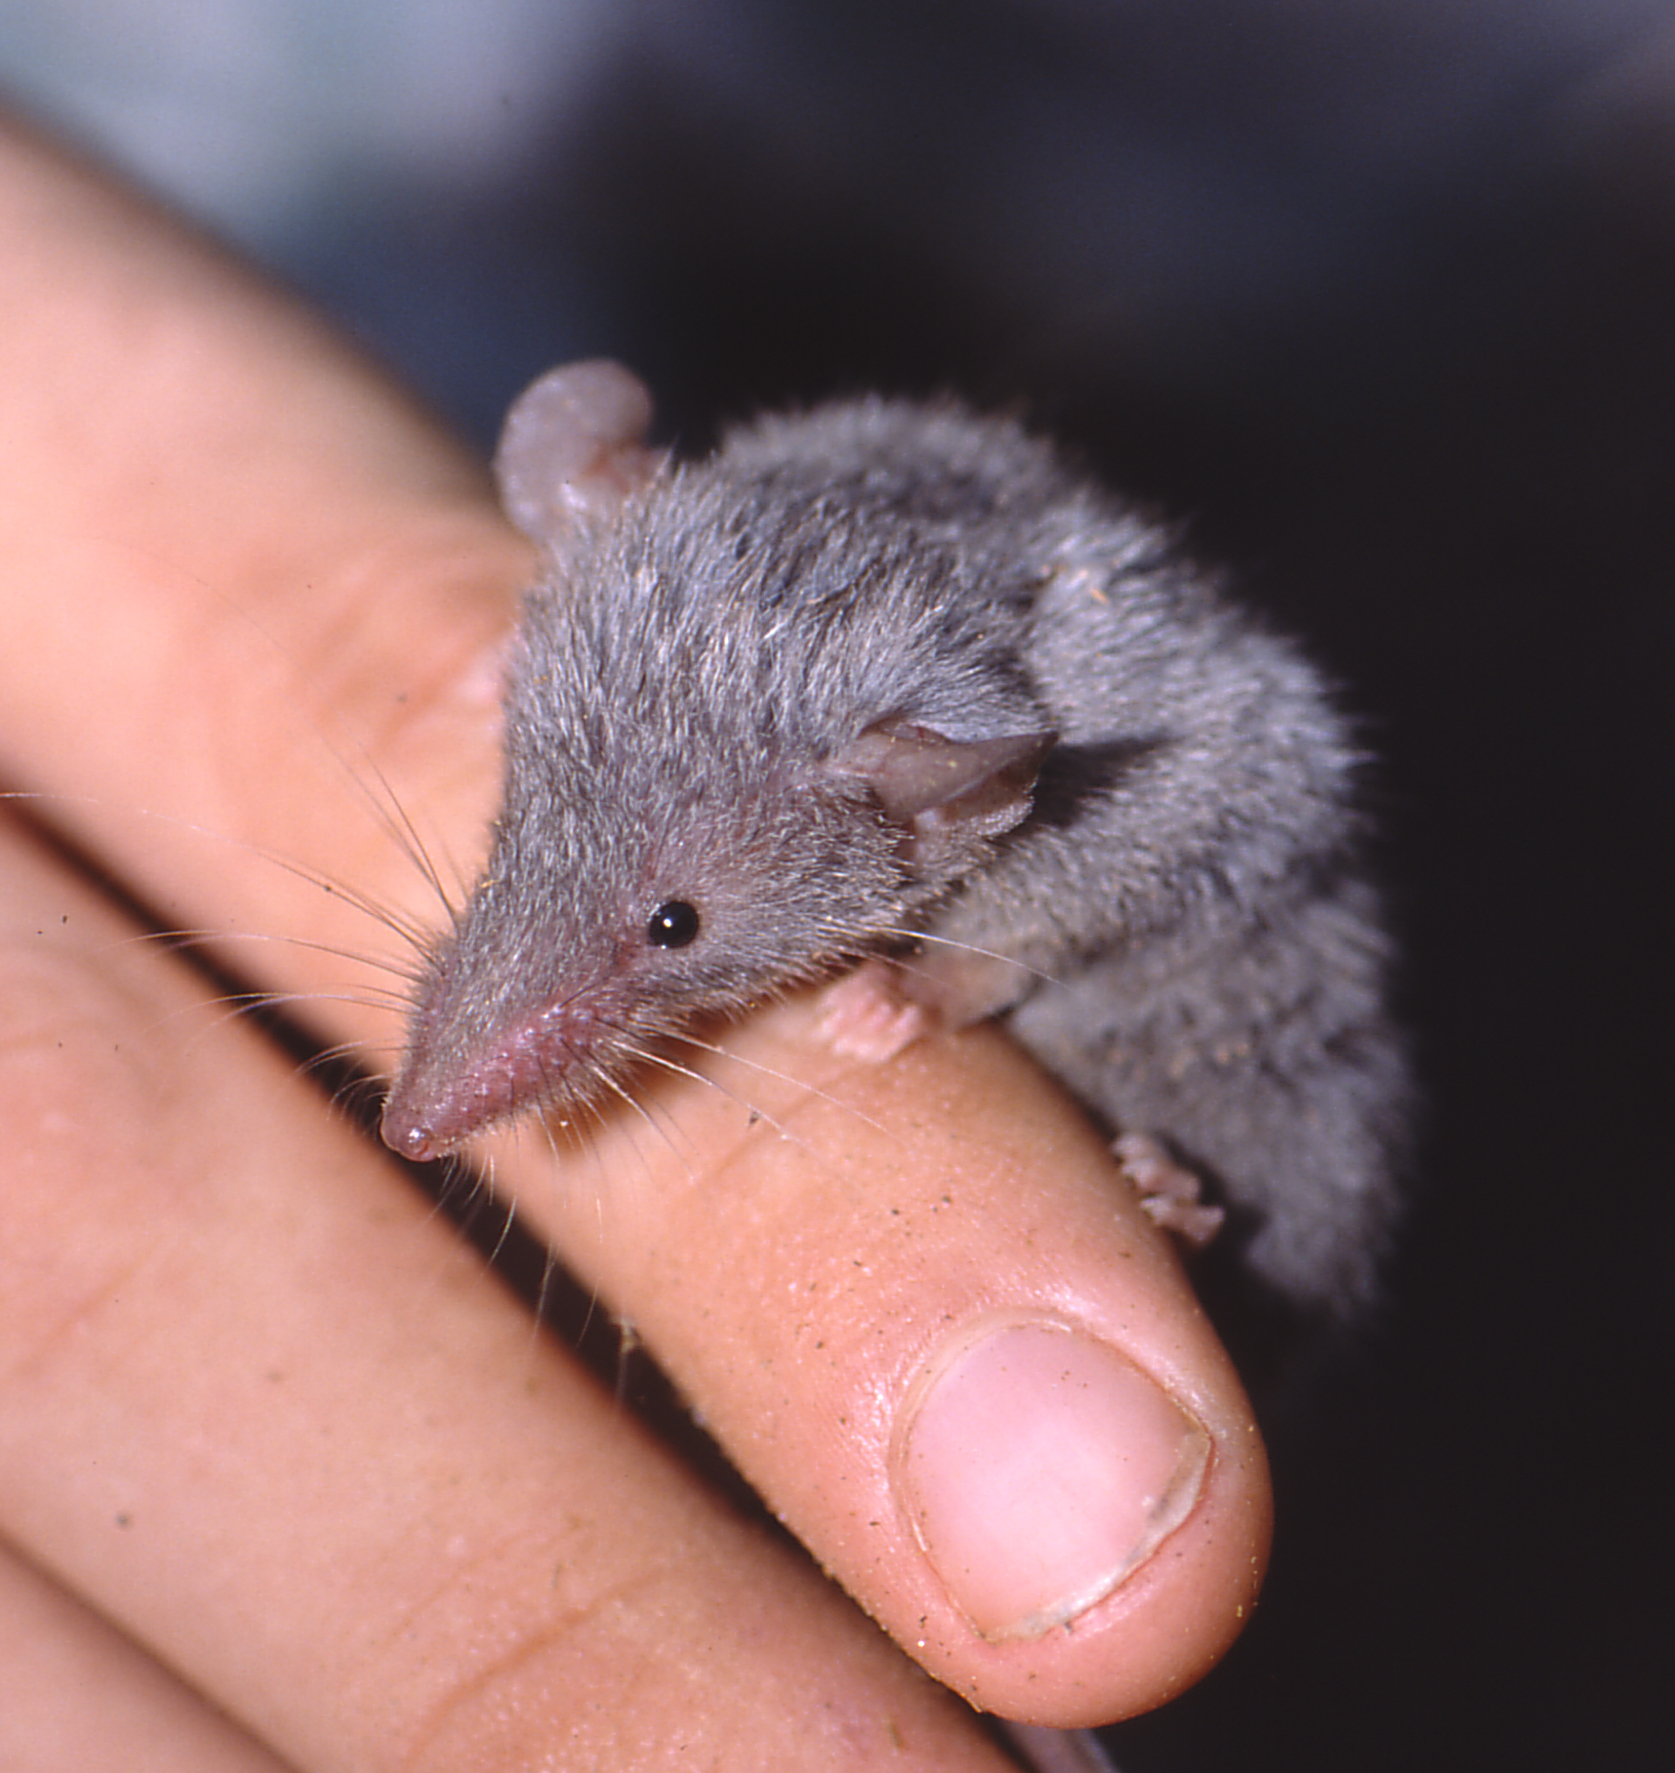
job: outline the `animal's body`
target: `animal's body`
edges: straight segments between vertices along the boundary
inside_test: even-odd
[[[1362,870],[1356,750],[1316,671],[1126,503],[1086,481],[1014,424],[955,407],[862,399],[741,427],[706,461],[670,465],[642,448],[649,407],[626,371],[581,364],[539,381],[509,415],[498,464],[509,512],[547,550],[543,580],[528,595],[507,694],[506,793],[485,878],[433,957],[384,1129],[396,1149],[429,1156],[524,1108],[591,1100],[697,1013],[737,1010],[847,960],[892,954],[832,988],[835,1034],[885,1050],[925,1024],[1003,1014],[1014,1036],[1114,1128],[1154,1136],[1255,1222],[1246,1257],[1257,1275],[1300,1304],[1345,1311],[1366,1297],[1393,1202],[1409,1092],[1401,1045],[1385,1013],[1387,950],[1377,899]]]

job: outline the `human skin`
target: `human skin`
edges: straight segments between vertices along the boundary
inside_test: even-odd
[[[1270,1527],[1266,1467],[1246,1401],[1175,1260],[1073,1108],[992,1030],[926,1041],[876,1068],[834,1055],[805,996],[721,1033],[703,1081],[653,1077],[577,1146],[522,1128],[490,1142],[494,1183],[605,1306],[629,1320],[768,1506],[908,1654],[904,1656],[783,1540],[739,1518],[524,1316],[394,1165],[163,946],[137,941],[98,877],[120,884],[171,927],[214,933],[216,955],[379,1072],[399,1047],[403,930],[435,927],[445,911],[389,816],[398,807],[455,893],[481,855],[497,789],[497,661],[532,559],[496,510],[484,469],[311,317],[100,176],[15,128],[0,132],[0,771],[80,857],[7,829],[0,878],[0,1119],[7,1130],[0,1333],[0,1535],[22,1562],[0,1570],[0,1618],[60,1590],[27,1715],[71,1717],[91,1735],[62,1760],[9,1755],[0,1703],[0,1761],[25,1766],[118,1764],[139,1706],[179,1735],[177,1767],[233,1765],[215,1707],[295,1768],[997,1766],[999,1757],[938,1680],[983,1708],[1058,1726],[1107,1721],[1159,1704],[1215,1662],[1254,1602]]]

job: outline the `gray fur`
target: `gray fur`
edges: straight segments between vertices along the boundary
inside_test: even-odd
[[[531,1105],[574,1112],[695,1013],[735,1010],[918,930],[1020,963],[1008,966],[929,943],[919,957],[928,996],[963,1017],[1001,1010],[1017,1038],[1113,1126],[1157,1134],[1260,1221],[1246,1254],[1259,1275],[1301,1304],[1345,1311],[1366,1297],[1392,1204],[1408,1084],[1400,1047],[1384,1015],[1385,938],[1357,857],[1356,752],[1316,675],[1294,648],[1241,611],[1157,529],[1005,421],[873,398],[757,422],[732,434],[709,461],[657,468],[626,493],[566,485],[545,532],[550,572],[529,595],[507,697],[506,793],[485,878],[434,958],[385,1125],[392,1145],[426,1156]],[[1012,740],[1032,765],[1054,735],[1031,792],[1001,771],[980,791],[902,813],[885,784],[879,751],[917,771],[987,756],[985,742]],[[686,948],[648,943],[648,916],[670,900],[698,908],[702,934]],[[519,460],[501,463],[510,503],[542,458],[521,436]]]

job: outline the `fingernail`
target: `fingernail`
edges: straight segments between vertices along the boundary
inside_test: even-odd
[[[1029,1639],[1077,1618],[1125,1581],[1190,1514],[1202,1488],[1210,1453],[1209,1433],[1132,1361],[1110,1346],[1057,1321],[1013,1321],[967,1333],[936,1356],[907,1405],[894,1466],[895,1482],[920,1544],[950,1595],[978,1632],[988,1640]]]

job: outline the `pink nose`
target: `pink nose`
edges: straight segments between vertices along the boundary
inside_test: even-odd
[[[427,1161],[458,1149],[474,1136],[561,1093],[587,1059],[597,1029],[593,1016],[572,1009],[562,1012],[550,1010],[496,1032],[465,1054],[448,1048],[421,1022],[419,1035],[384,1105],[380,1134],[391,1149],[411,1161]]]

